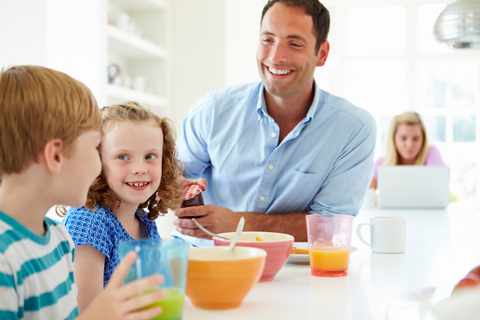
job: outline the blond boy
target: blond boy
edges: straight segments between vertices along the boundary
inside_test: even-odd
[[[78,316],[76,297],[76,288],[73,276],[74,245],[64,226],[44,216],[49,208],[56,204],[79,206],[84,205],[89,187],[100,172],[101,165],[97,149],[101,136],[100,132],[101,118],[97,104],[91,92],[86,86],[63,73],[38,66],[16,66],[0,72],[0,319],[72,319]],[[131,298],[138,293],[163,282],[161,275],[154,276],[123,286],[123,279],[137,256],[132,252],[119,266],[105,290],[78,319],[150,319],[160,313],[160,308],[152,308],[142,311],[136,311],[162,298],[163,294],[158,291],[141,297]]]

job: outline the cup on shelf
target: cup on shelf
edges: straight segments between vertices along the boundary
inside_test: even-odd
[[[125,12],[119,12],[114,15],[114,19],[113,21],[115,26],[116,26],[120,29],[125,30],[123,31],[128,31],[130,22],[130,16]]]
[[[107,20],[108,24],[113,25],[114,23],[114,14],[110,12],[107,15]]]
[[[135,77],[134,77],[132,86],[134,90],[145,92],[146,88],[146,81],[144,76],[143,75],[139,75]]]
[[[407,229],[406,217],[384,216],[378,216],[370,218],[370,223],[360,223],[357,227],[357,235],[363,243],[371,247],[372,252],[379,253],[403,253],[406,249],[406,227]],[[370,243],[366,242],[362,236],[361,232],[362,226],[370,226]]]
[[[116,64],[114,63],[112,63],[108,65],[108,82],[111,84],[117,85],[121,85],[122,80],[121,77],[121,71],[120,67]]]
[[[339,277],[347,275],[349,261],[353,220],[353,216],[340,214],[314,214],[306,216],[307,230],[310,258],[311,273],[315,276],[326,277]]]
[[[151,94],[155,93],[154,92],[154,90],[152,86],[148,85],[147,85],[145,89],[145,92]]]

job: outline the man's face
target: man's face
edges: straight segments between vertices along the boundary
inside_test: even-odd
[[[276,2],[266,13],[262,21],[260,38],[257,53],[257,62],[260,74],[268,94],[279,97],[290,97],[310,92],[316,66],[323,66],[328,55],[329,45],[327,41],[322,44],[318,53],[315,52],[316,38],[313,33],[313,22],[312,17],[306,14],[302,8],[288,6]]]

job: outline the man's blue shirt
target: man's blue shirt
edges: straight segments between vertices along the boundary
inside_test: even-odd
[[[208,188],[203,194],[205,203],[225,207],[238,212],[244,211],[271,214],[279,214],[296,212],[313,213],[338,213],[356,215],[372,177],[376,130],[375,120],[369,113],[345,100],[322,90],[315,84],[315,96],[306,117],[278,144],[280,131],[278,126],[268,112],[264,96],[264,87],[262,82],[236,86],[210,92],[195,103],[184,120],[182,133],[177,142],[179,156],[184,165],[186,177],[196,179],[202,177],[208,181]]]

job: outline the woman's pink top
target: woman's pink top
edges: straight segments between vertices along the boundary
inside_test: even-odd
[[[438,149],[434,146],[430,146],[425,165],[428,166],[438,166],[447,167],[442,158]],[[383,163],[384,159],[385,158],[381,157],[376,160],[374,164],[374,168],[373,179],[374,179],[378,180],[377,175],[378,177],[378,169]]]

